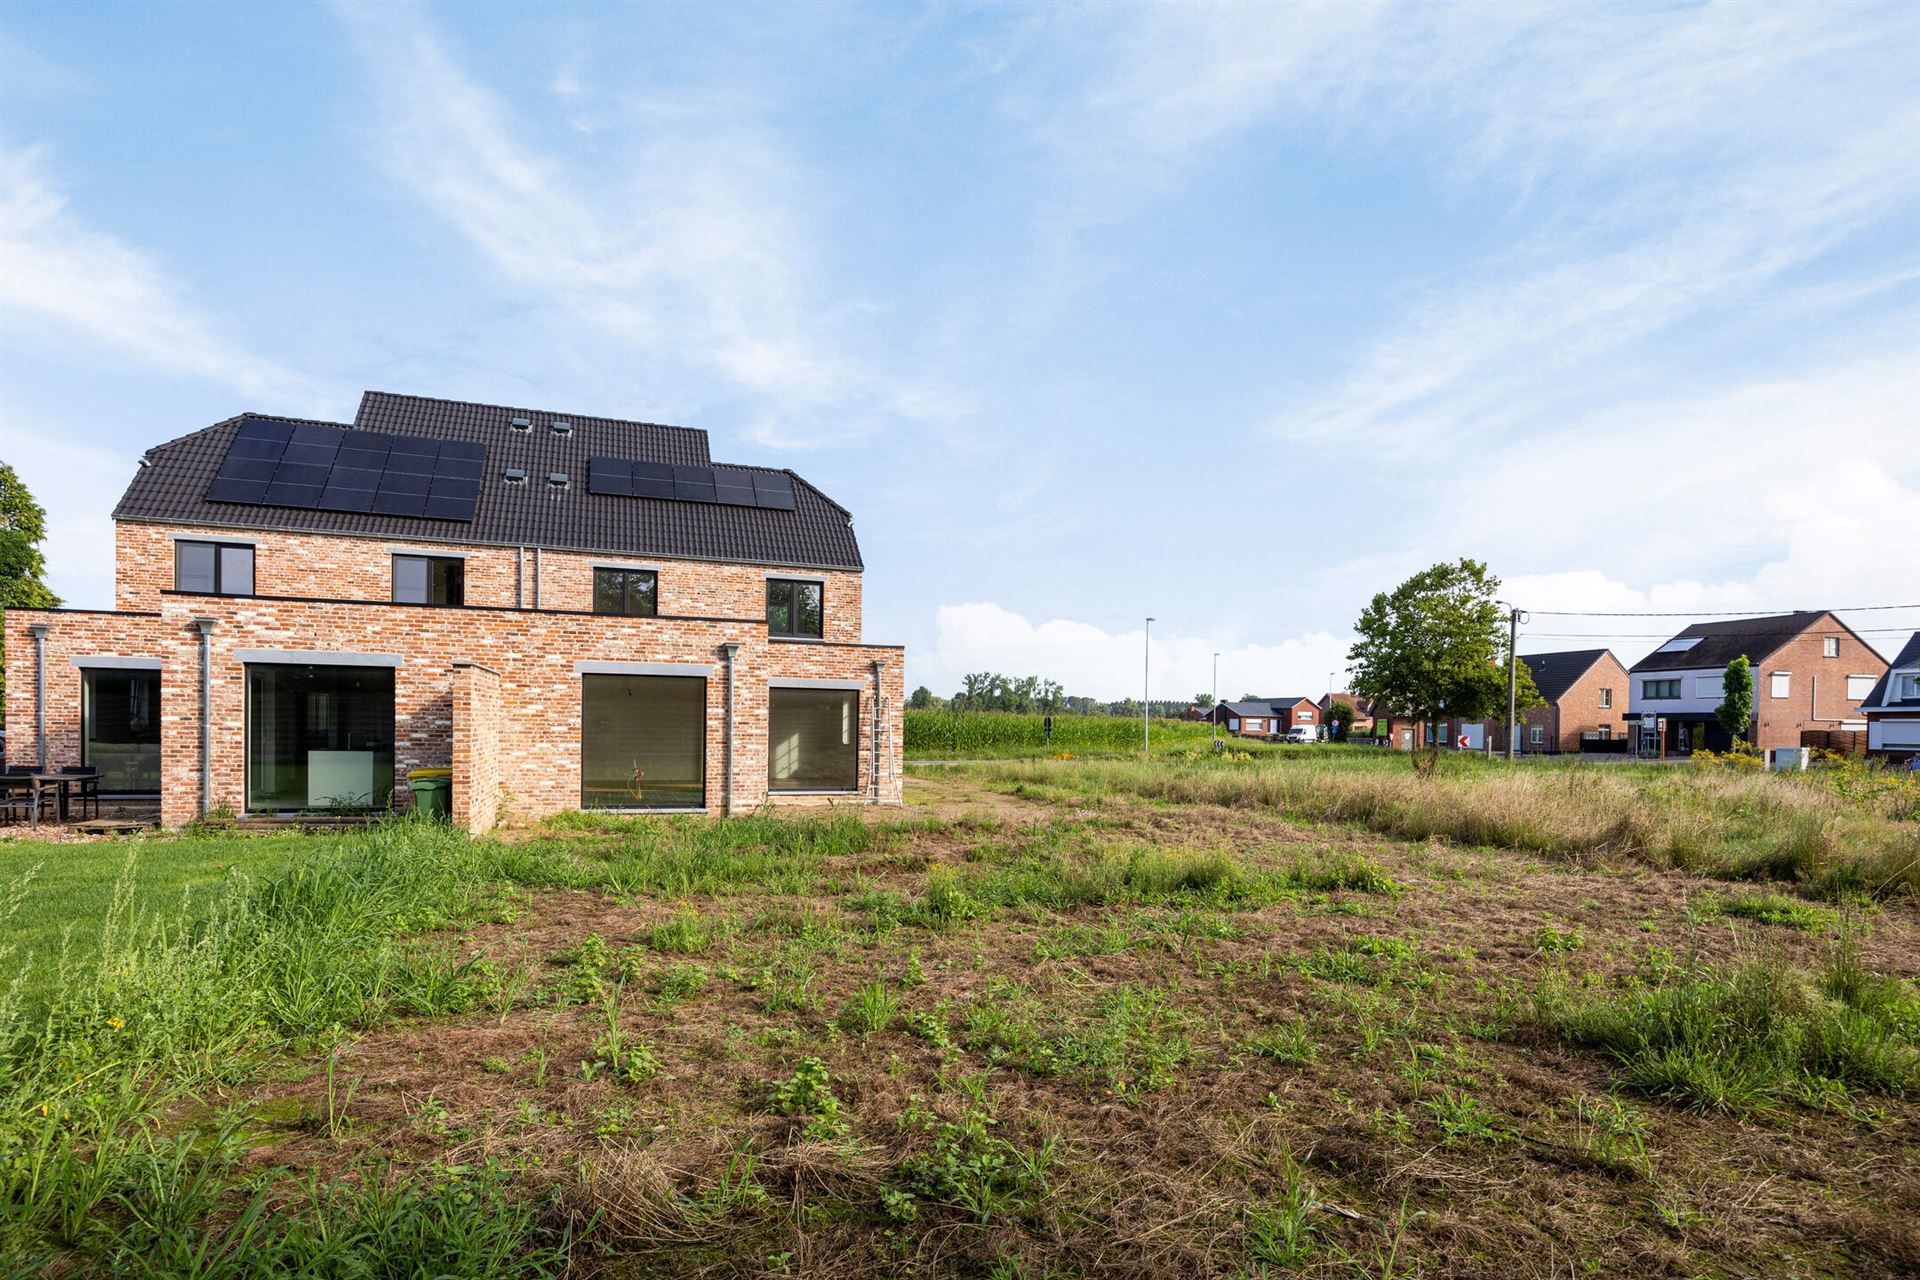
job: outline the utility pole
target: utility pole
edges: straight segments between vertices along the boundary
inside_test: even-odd
[[[1150,627],[1155,618],[1148,616],[1145,620],[1143,671],[1143,757],[1150,757]]]
[[[1510,763],[1516,761],[1517,743],[1517,629],[1520,617],[1520,610],[1509,602],[1509,667],[1507,725],[1507,758]]]
[[[1211,702],[1209,709],[1209,717],[1211,725],[1212,748],[1216,753],[1219,749],[1218,724],[1218,651],[1213,654],[1213,668]]]

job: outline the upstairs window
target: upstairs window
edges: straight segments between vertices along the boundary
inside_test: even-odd
[[[1650,700],[1658,700],[1677,699],[1681,697],[1681,682],[1679,678],[1668,678],[1664,679],[1648,679],[1643,681],[1643,698]]]
[[[1608,709],[1612,707],[1612,691],[1610,687],[1603,687],[1599,689],[1599,707],[1603,709]]]
[[[777,637],[820,638],[823,634],[823,584],[818,581],[782,579],[768,579],[767,584],[767,618],[769,634]]]
[[[1772,672],[1770,676],[1770,697],[1777,699],[1783,699],[1790,696],[1791,672]]]
[[[178,541],[176,545],[176,591],[239,596],[254,595],[254,547],[250,545],[195,541]]]
[[[1853,674],[1846,677],[1846,689],[1848,701],[1859,702],[1868,696],[1877,682],[1875,676]]]
[[[634,569],[594,569],[593,612],[600,614],[652,617],[657,615],[657,572]]]
[[[1542,745],[1544,742],[1544,727],[1539,725],[1534,725],[1529,727],[1529,741],[1530,745]]]
[[[393,602],[400,603],[460,607],[464,602],[464,560],[457,557],[394,555],[393,560]]]
[[[1837,637],[1830,636],[1823,638],[1823,656],[1829,658],[1837,658],[1839,654],[1839,642]]]
[[[1910,673],[1900,673],[1893,682],[1895,701],[1920,700],[1920,674]]]

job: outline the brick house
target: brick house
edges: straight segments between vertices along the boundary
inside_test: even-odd
[[[1376,721],[1372,700],[1350,692],[1324,694],[1316,703],[1322,724],[1328,724],[1332,705],[1336,701],[1344,701],[1355,709],[1355,720],[1347,727],[1351,736],[1360,737],[1370,736],[1374,732]]]
[[[1920,753],[1920,632],[1915,632],[1901,649],[1880,679],[1865,695],[1857,709],[1867,726],[1867,750],[1869,754],[1905,759]]]
[[[7,763],[99,766],[106,792],[158,794],[164,824],[175,827],[210,807],[263,815],[409,805],[408,771],[450,767],[455,821],[471,830],[580,808],[738,812],[769,802],[899,803],[903,649],[863,640],[861,559],[848,512],[791,471],[712,464],[703,430],[368,392],[351,425],[241,416],[149,449],[116,511],[114,610],[7,610]]]
[[[1715,715],[1724,698],[1723,675],[1726,664],[1742,654],[1751,662],[1755,684],[1755,714],[1746,736],[1759,750],[1800,746],[1802,731],[1866,728],[1855,710],[1888,668],[1883,657],[1829,611],[1803,611],[1784,615],[1693,624],[1665,642],[1631,668],[1627,728],[1641,735],[1641,749],[1679,756],[1701,748],[1724,752],[1733,744]]]
[[[1213,710],[1213,718],[1235,736],[1264,738],[1284,736],[1295,724],[1319,725],[1319,705],[1307,697],[1279,697],[1250,700],[1222,702]]]
[[[1629,673],[1608,648],[1521,655],[1545,704],[1519,713],[1519,751],[1542,754],[1579,753],[1591,742],[1611,741],[1622,734],[1621,716],[1628,703]],[[1506,726],[1503,714],[1487,730],[1492,751],[1506,752]]]

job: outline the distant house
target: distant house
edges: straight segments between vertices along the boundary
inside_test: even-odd
[[[1578,753],[1592,743],[1611,741],[1622,732],[1621,717],[1628,702],[1629,673],[1611,652],[1605,648],[1521,655],[1545,704],[1519,713],[1518,750],[1524,753]],[[1506,747],[1505,715],[1497,717],[1490,730],[1491,749],[1504,754]]]
[[[1214,720],[1235,736],[1261,738],[1283,736],[1296,724],[1319,725],[1319,706],[1313,699],[1302,696],[1269,698],[1223,702],[1214,709]]]
[[[1896,656],[1889,668],[1861,701],[1857,711],[1867,724],[1867,749],[1869,754],[1894,756],[1904,758],[1920,752],[1920,632],[1915,632]]]
[[[1374,731],[1376,719],[1372,700],[1350,692],[1324,694],[1316,704],[1320,712],[1321,723],[1328,723],[1333,701],[1344,701],[1354,708],[1356,714],[1353,722],[1346,727],[1352,736],[1370,736]]]
[[[1755,683],[1755,714],[1746,737],[1760,749],[1800,746],[1802,731],[1866,728],[1856,710],[1888,668],[1878,653],[1829,611],[1803,611],[1784,615],[1695,624],[1683,630],[1631,667],[1628,716],[1646,749],[1684,755],[1701,748],[1724,752],[1732,746],[1731,736],[1718,723],[1716,711],[1724,699],[1723,670],[1731,660],[1744,654],[1752,665]]]

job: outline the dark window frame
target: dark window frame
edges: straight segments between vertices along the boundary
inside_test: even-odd
[[[783,786],[772,776],[775,765],[770,741],[768,753],[768,795],[858,795],[862,792],[860,755],[865,728],[862,721],[862,709],[866,702],[864,691],[859,689],[818,689],[775,685],[768,689],[768,733],[771,740],[775,708],[774,704],[781,695],[831,693],[851,705],[849,731],[851,741],[843,745],[850,749],[851,773],[844,786],[810,787]]]
[[[385,775],[376,777],[376,789],[370,811],[391,810],[393,805],[395,765],[399,744],[399,682],[396,668],[382,666],[353,666],[331,663],[265,662],[247,662],[242,664],[243,691],[241,736],[242,764],[242,813],[270,818],[310,811],[311,805],[257,809],[251,807],[254,796],[254,672],[272,668],[290,671],[301,668],[310,673],[324,668],[337,677],[341,672],[354,672],[361,676],[385,674],[388,712],[384,741],[388,767]],[[382,782],[387,790],[384,807],[377,802]]]
[[[404,552],[392,552],[391,559],[390,595],[392,603],[439,608],[460,608],[465,606],[464,591],[466,559],[459,556]],[[432,596],[434,562],[458,566],[459,600],[435,601],[429,598],[418,600],[404,600],[399,597],[399,570],[401,560],[418,560],[426,563],[425,595]]]
[[[659,575],[657,570],[611,566],[594,566],[591,600],[593,614],[604,616],[659,617]],[[601,608],[602,574],[618,574],[622,577],[621,588],[622,609],[614,610]],[[633,580],[637,577],[644,577],[652,586],[645,610],[634,610]]]
[[[1653,701],[1680,700],[1683,696],[1681,690],[1682,680],[1676,676],[1672,678],[1643,678],[1642,696],[1644,700]],[[1655,686],[1659,686],[1664,691],[1655,693]]]
[[[175,568],[174,590],[183,592],[238,597],[251,597],[257,594],[257,547],[254,543],[215,539],[182,538],[174,540]],[[181,585],[181,553],[187,547],[209,547],[213,553],[213,585],[210,591],[194,591]],[[230,552],[246,552],[248,560],[248,591],[225,590],[226,553]]]
[[[826,584],[823,579],[807,578],[767,577],[766,619],[769,637],[796,640],[824,640],[824,622],[827,609]],[[798,589],[802,587],[814,587],[819,593],[817,612],[819,629],[815,631],[798,630]],[[774,624],[775,591],[785,588],[788,628],[778,630]]]

